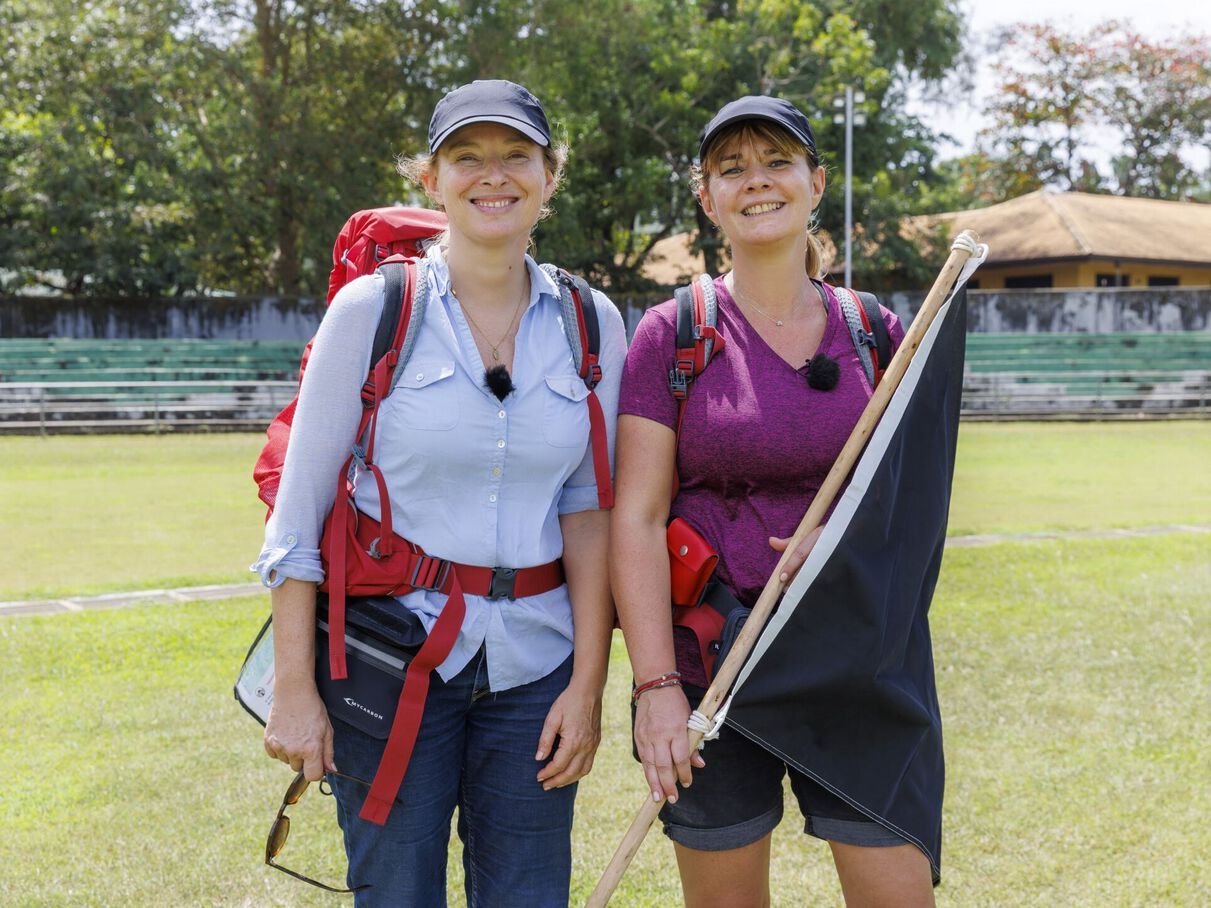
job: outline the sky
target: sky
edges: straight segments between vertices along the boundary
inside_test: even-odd
[[[1051,22],[1072,31],[1084,31],[1097,22],[1112,18],[1128,22],[1138,31],[1152,38],[1169,38],[1192,32],[1211,33],[1211,5],[1197,0],[1023,0],[961,0],[960,7],[967,12],[969,31],[968,44],[980,60],[992,31],[1001,26],[1021,22]],[[951,134],[956,142],[940,146],[944,157],[955,157],[973,150],[975,133],[987,123],[980,111],[995,86],[990,68],[984,64],[977,69],[975,88],[970,96],[953,100],[947,105],[935,105],[916,100],[908,108],[933,129]],[[1194,152],[1194,160],[1206,168],[1211,160],[1211,151],[1205,148]],[[1110,148],[1101,148],[1094,159],[1108,160]]]

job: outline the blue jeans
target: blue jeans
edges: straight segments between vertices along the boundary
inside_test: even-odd
[[[539,737],[550,706],[571,680],[572,658],[541,680],[496,694],[489,691],[485,653],[481,650],[462,672],[446,684],[434,673],[413,755],[394,806],[384,827],[371,824],[357,817],[368,789],[358,782],[335,777],[332,783],[349,862],[348,886],[370,885],[355,895],[355,906],[391,906],[401,908],[441,908],[445,906],[448,841],[453,810],[459,808],[458,833],[462,843],[468,908],[565,908],[568,902],[571,862],[570,840],[576,784],[545,792],[535,777],[544,764],[534,760]],[[335,763],[340,772],[371,781],[386,743],[334,718]]]

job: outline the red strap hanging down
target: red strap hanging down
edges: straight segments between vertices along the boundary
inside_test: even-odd
[[[345,649],[345,628],[347,533],[348,510],[352,507],[347,477],[353,459],[352,454],[346,461],[338,477],[338,489],[334,503],[335,519],[332,525],[332,555],[330,563],[329,592],[329,653],[330,673],[333,680],[347,679],[347,669]]]
[[[608,444],[603,411],[594,390],[596,385],[601,379],[601,370],[597,354],[590,351],[587,328],[579,290],[573,282],[569,287],[574,301],[581,348],[581,363],[579,374],[589,387],[590,393],[587,399],[590,421],[590,438],[593,454],[595,480],[598,492],[598,505],[600,509],[611,509],[615,503],[608,457]]]
[[[329,656],[331,679],[340,680],[347,678],[347,667],[344,641],[347,576],[346,568],[347,560],[348,522],[351,510],[355,507],[348,478],[354,457],[352,453],[346,460],[338,474],[338,486],[333,505],[334,520],[331,527],[332,537],[328,584],[329,590]],[[360,419],[356,437],[360,439],[364,434],[376,411],[372,409],[365,409]]]
[[[590,423],[590,440],[593,456],[595,480],[597,487],[599,508],[604,510],[613,508],[614,502],[614,495],[608,455],[608,442],[603,410],[595,391],[591,387],[587,400]],[[596,355],[587,355],[585,364],[596,374],[601,374]]]
[[[465,600],[456,570],[452,570],[453,583],[449,596],[425,642],[409,664],[391,730],[373,782],[359,815],[363,820],[380,825],[385,824],[411,758],[418,733],[429,687],[431,672],[446,659],[455,642],[465,614]]]

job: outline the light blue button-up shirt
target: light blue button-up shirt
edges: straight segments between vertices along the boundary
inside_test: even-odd
[[[546,563],[563,555],[559,515],[597,508],[586,389],[576,372],[563,326],[557,286],[527,255],[532,294],[517,331],[512,377],[515,389],[502,403],[483,385],[483,365],[466,318],[450,290],[448,269],[440,259],[428,259],[429,302],[412,354],[380,411],[374,457],[386,479],[395,531],[433,556],[466,564],[520,568]],[[253,568],[271,588],[287,578],[318,582],[324,578],[318,549],[323,523],[334,500],[339,471],[349,451],[361,411],[360,395],[383,302],[383,279],[377,274],[351,281],[334,299],[318,331],[301,389],[275,510],[266,525],[264,549]],[[437,670],[444,680],[455,676],[483,646],[487,648],[490,688],[499,691],[540,679],[559,666],[572,651],[572,614],[566,585],[543,594],[509,601],[466,595],[467,614],[452,652]],[[612,464],[618,394],[626,343],[622,316],[608,299],[594,292],[601,331],[600,358],[604,376],[596,391],[604,412]],[[431,629],[447,598],[440,593],[419,590],[398,599]],[[358,476],[354,497],[358,509],[378,519],[381,506],[374,478],[367,473]]]

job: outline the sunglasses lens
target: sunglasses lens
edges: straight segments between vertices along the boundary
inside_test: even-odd
[[[284,798],[284,803],[288,805],[293,805],[297,803],[309,786],[309,781],[300,773],[293,781],[288,789]]]
[[[276,858],[282,849],[289,835],[290,822],[288,817],[282,816],[275,823],[270,832],[268,840],[267,849],[269,858]]]

